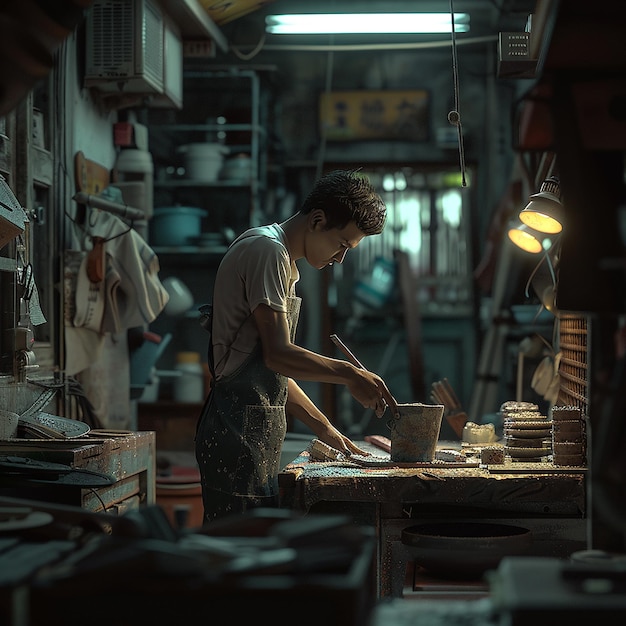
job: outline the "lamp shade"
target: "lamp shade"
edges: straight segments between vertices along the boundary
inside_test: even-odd
[[[513,224],[509,227],[508,233],[509,239],[517,246],[523,250],[534,254],[538,254],[544,250],[543,241],[545,234],[534,230],[525,224],[521,224],[517,225]]]
[[[560,201],[560,189],[558,179],[553,177],[544,181],[539,192],[530,196],[530,201],[519,215],[520,220],[526,225],[539,232],[550,234],[556,234],[562,231],[564,214],[563,206]]]

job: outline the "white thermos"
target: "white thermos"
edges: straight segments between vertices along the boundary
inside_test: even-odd
[[[181,403],[202,403],[204,400],[204,369],[201,362],[199,353],[195,352],[178,352],[176,355],[176,361],[175,370],[181,373],[175,380],[173,394],[175,401]]]

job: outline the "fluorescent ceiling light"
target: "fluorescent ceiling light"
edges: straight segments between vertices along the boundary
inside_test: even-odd
[[[451,33],[451,24],[450,13],[357,13],[355,14],[298,14],[270,15],[266,16],[266,32],[273,34],[367,34],[379,33],[391,34],[414,33]],[[465,13],[455,13],[455,20],[454,24],[455,32],[469,32],[469,15]]]

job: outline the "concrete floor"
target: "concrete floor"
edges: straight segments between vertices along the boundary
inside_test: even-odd
[[[283,468],[294,459],[298,456],[299,453],[306,449],[310,442],[315,437],[309,434],[291,433],[287,433],[282,449],[280,467]]]

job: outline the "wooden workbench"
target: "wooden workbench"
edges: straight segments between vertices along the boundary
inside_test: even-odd
[[[94,511],[120,514],[130,509],[155,504],[155,433],[151,431],[138,432],[124,431],[113,433],[109,431],[91,431],[87,436],[71,439],[14,439],[0,442],[0,455],[30,459],[37,461],[62,464],[70,467],[104,474],[111,477],[111,484],[94,488],[68,484],[57,484],[53,481],[48,482],[20,480],[13,486],[5,480],[0,488],[0,495],[71,505]]]
[[[400,596],[409,558],[401,539],[402,530],[421,521],[469,520],[496,521],[525,526],[533,532],[532,554],[550,556],[566,556],[586,546],[586,468],[556,468],[550,463],[521,463],[508,461],[505,465],[481,466],[477,463],[462,467],[439,463],[416,468],[362,467],[350,463],[312,461],[306,449],[285,468],[279,477],[282,507],[308,512],[351,513],[355,522],[374,526],[378,542],[378,590],[380,596]],[[356,442],[360,447],[380,456],[386,454],[365,442]]]

